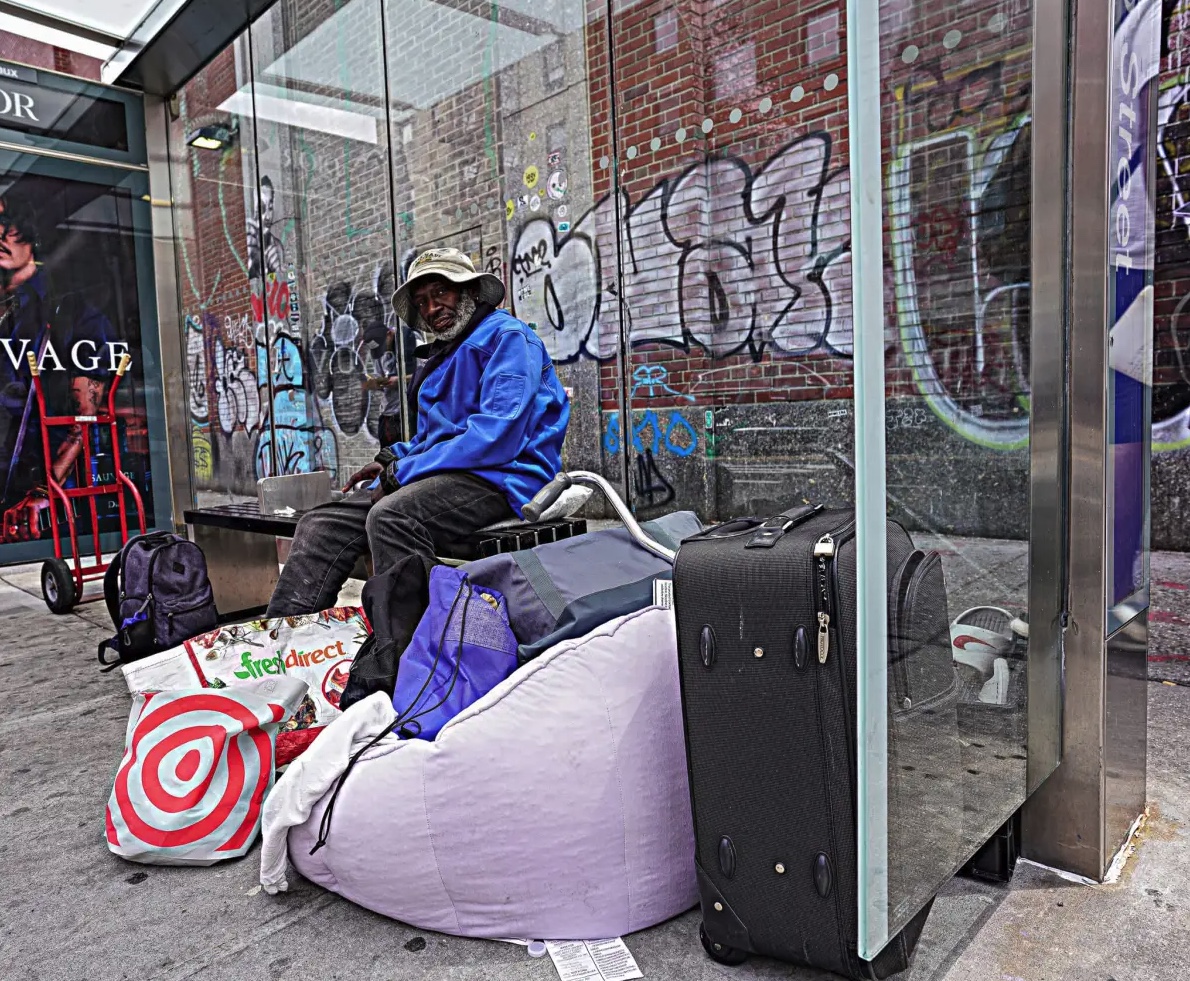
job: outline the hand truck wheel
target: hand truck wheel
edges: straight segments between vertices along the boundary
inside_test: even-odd
[[[748,958],[748,952],[720,944],[712,942],[705,930],[705,926],[700,922],[699,929],[699,937],[705,951],[710,958],[718,963],[728,966],[736,966],[744,963]]]
[[[69,565],[62,559],[55,558],[46,560],[42,566],[41,581],[43,597],[50,611],[56,614],[67,614],[75,607],[78,598],[73,574]]]

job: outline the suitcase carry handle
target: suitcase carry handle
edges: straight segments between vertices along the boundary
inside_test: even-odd
[[[745,547],[749,549],[758,548],[771,548],[789,530],[793,527],[800,524],[818,512],[822,510],[822,504],[799,507],[773,517],[764,522],[756,531]]]
[[[715,540],[736,537],[754,531],[764,523],[762,519],[754,517],[743,517],[729,520],[723,523],[712,527],[688,539],[692,541],[697,540]]]
[[[690,537],[687,541],[705,541],[735,538],[752,533],[752,537],[745,547],[749,548],[764,547],[771,547],[782,535],[824,509],[822,505],[810,505],[792,509],[766,520],[755,517],[745,517],[733,519]]]
[[[531,501],[522,507],[521,512],[526,521],[535,522],[571,485],[587,486],[602,492],[635,542],[672,565],[676,553],[648,536],[610,483],[599,474],[583,471],[562,472],[538,492]]]

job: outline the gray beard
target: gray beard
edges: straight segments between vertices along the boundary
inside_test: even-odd
[[[477,300],[469,293],[464,293],[459,299],[453,324],[448,328],[442,331],[427,330],[430,339],[435,342],[450,342],[459,336],[469,323],[477,307]]]

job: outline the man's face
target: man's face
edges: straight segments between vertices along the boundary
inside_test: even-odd
[[[5,223],[0,217],[0,269],[11,272],[19,270],[27,266],[33,259],[33,246],[23,238],[16,227]]]
[[[413,302],[423,322],[436,334],[450,329],[454,324],[458,305],[462,294],[460,287],[441,277],[429,277],[415,285],[411,292]]]

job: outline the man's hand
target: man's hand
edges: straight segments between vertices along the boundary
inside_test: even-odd
[[[344,492],[348,492],[356,485],[360,483],[369,483],[381,475],[384,467],[378,462],[372,462],[351,476],[343,488]]]
[[[39,516],[42,511],[49,507],[49,500],[45,493],[39,490],[32,490],[19,502],[4,513],[2,529],[0,529],[0,541],[6,542],[27,541],[40,538],[41,534]]]

